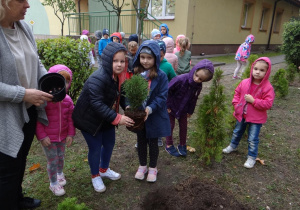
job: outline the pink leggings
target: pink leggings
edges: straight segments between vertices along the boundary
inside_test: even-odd
[[[178,119],[179,125],[179,131],[180,145],[186,145],[187,131],[187,114],[186,114],[182,116]],[[175,117],[171,114],[169,113],[170,122],[171,126],[171,136],[166,137],[166,141],[167,145],[173,145],[173,130],[175,126]]]

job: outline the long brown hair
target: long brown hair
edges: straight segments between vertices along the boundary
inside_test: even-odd
[[[155,63],[154,65],[150,70],[149,75],[149,79],[151,80],[158,76],[157,71]],[[140,63],[140,65],[134,68],[134,74],[139,74],[145,71],[145,69]]]
[[[186,37],[184,38],[182,38],[178,40],[178,44],[180,49],[180,53],[179,51],[180,56],[184,56],[185,51],[188,49],[189,49],[190,45],[189,39]]]

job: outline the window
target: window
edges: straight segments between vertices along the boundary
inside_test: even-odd
[[[149,4],[148,13],[150,14],[157,19],[174,19],[175,17],[175,5],[176,0],[151,0]],[[149,18],[151,19],[151,15]]]
[[[242,11],[243,9],[241,20],[241,28],[244,29],[251,29],[253,17],[254,9],[254,0],[244,0],[243,6]]]
[[[279,33],[281,24],[281,20],[283,15],[283,11],[282,9],[278,9],[276,12],[276,15],[274,20],[273,29],[273,33]]]
[[[271,12],[271,5],[263,4],[261,15],[260,23],[260,27],[259,30],[264,32],[267,31]]]

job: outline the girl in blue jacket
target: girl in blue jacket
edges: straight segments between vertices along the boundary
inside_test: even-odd
[[[145,128],[137,133],[138,147],[138,156],[140,165],[135,175],[135,179],[144,180],[145,175],[148,171],[147,182],[155,182],[157,175],[157,161],[159,153],[158,142],[158,137],[165,136],[169,136],[171,132],[170,123],[167,111],[166,104],[168,89],[168,79],[165,73],[159,69],[160,61],[160,49],[158,44],[154,41],[149,40],[142,43],[137,52],[134,61],[134,67],[135,65],[134,74],[140,74],[148,81],[149,93],[147,100],[145,102],[145,110],[146,114],[145,121]],[[149,166],[149,170],[147,167],[147,143],[149,147],[149,155],[150,159]]]

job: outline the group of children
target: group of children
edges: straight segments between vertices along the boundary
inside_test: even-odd
[[[147,173],[147,182],[155,182],[157,178],[157,163],[159,152],[159,139],[166,136],[166,145],[165,150],[172,156],[186,156],[187,120],[194,112],[198,97],[202,89],[202,83],[213,79],[214,69],[213,63],[206,59],[201,60],[190,70],[191,53],[188,49],[190,44],[187,37],[183,35],[177,36],[175,49],[173,40],[166,25],[162,24],[160,31],[152,30],[152,40],[145,41],[138,47],[138,35],[131,35],[127,46],[122,44],[123,37],[121,33],[113,33],[110,37],[107,29],[94,33],[98,40],[96,54],[100,64],[98,69],[87,80],[77,101],[75,109],[71,98],[67,95],[61,102],[49,102],[45,109],[49,120],[49,126],[38,123],[36,135],[43,147],[48,161],[47,168],[50,184],[50,189],[57,197],[65,194],[64,186],[66,181],[63,171],[65,147],[71,145],[75,132],[75,127],[80,130],[88,145],[88,159],[90,167],[92,184],[96,192],[104,192],[106,188],[101,178],[116,180],[121,178],[120,174],[108,168],[115,143],[115,129],[117,125],[133,126],[134,121],[128,117],[119,113],[120,105],[124,110],[130,105],[130,101],[124,100],[121,90],[121,84],[134,74],[141,75],[148,83],[148,95],[143,107],[146,113],[144,130],[137,132],[139,166],[134,178],[144,180]],[[271,63],[268,58],[263,57],[256,60],[252,65],[250,78],[243,80],[236,89],[232,103],[235,109],[234,115],[237,120],[230,145],[223,150],[224,153],[230,153],[236,150],[247,125],[249,126],[248,139],[248,158],[244,165],[247,169],[253,167],[258,153],[259,134],[262,124],[266,122],[267,116],[267,110],[271,108],[274,98],[273,88],[268,79],[271,72]],[[66,80],[66,89],[70,89],[72,78],[72,71],[64,65],[55,65],[49,69],[49,72],[55,72],[63,75]],[[179,137],[180,141],[177,147],[174,146],[173,131],[176,118],[179,123]],[[179,60],[170,63],[166,60],[176,60],[173,53]],[[180,62],[188,64],[183,66]]]

